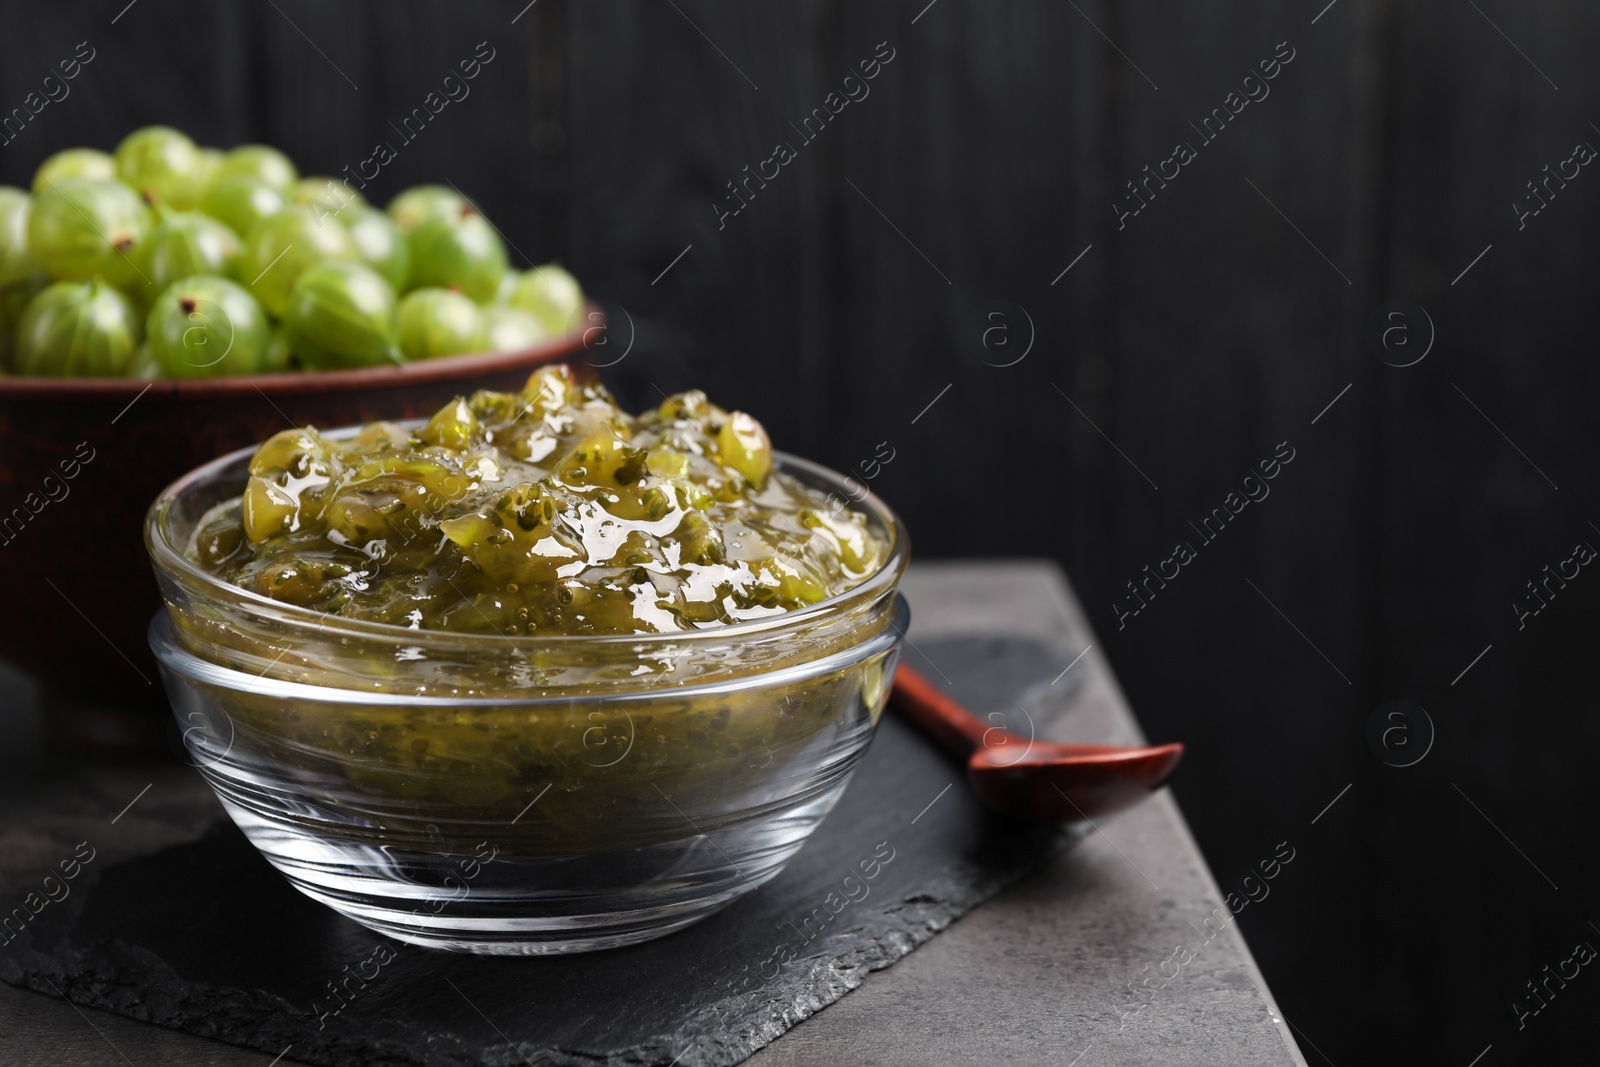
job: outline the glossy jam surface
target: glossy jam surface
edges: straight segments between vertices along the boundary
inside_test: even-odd
[[[331,441],[310,428],[287,430],[266,441],[253,457],[243,498],[216,509],[198,529],[190,553],[209,572],[262,595],[318,611],[419,629],[502,634],[597,635],[683,631],[782,613],[837,595],[866,580],[881,564],[888,548],[861,514],[773,469],[771,445],[762,426],[749,415],[721,410],[698,391],[681,393],[637,417],[622,411],[603,387],[556,365],[536,371],[520,394],[483,392],[448,403],[418,430],[376,422],[349,439]]]

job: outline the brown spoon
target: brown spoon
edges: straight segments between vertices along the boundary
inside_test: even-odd
[[[890,700],[901,714],[928,733],[950,754],[967,760],[968,781],[983,805],[1003,813],[1052,822],[1089,823],[1138,803],[1165,783],[1179,764],[1185,747],[1180,743],[1134,748],[1031,740],[984,722],[949,697],[904,662],[898,666]]]

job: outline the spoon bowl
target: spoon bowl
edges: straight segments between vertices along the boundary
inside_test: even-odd
[[[1183,744],[1130,747],[1061,743],[1024,738],[984,722],[933,685],[919,673],[903,663],[897,669],[891,700],[899,712],[926,732],[951,755],[966,760],[968,782],[984,806],[1009,815],[1065,824],[1093,824],[1095,820],[1131,807],[1161,787],[1175,771],[1183,755]]]
[[[1090,822],[1133,806],[1166,783],[1184,755],[1181,743],[1142,747],[1120,747],[1034,741],[1021,758],[1007,752],[1016,745],[1027,745],[1026,739],[1014,736],[1006,745],[974,750],[967,761],[967,779],[985,806],[1004,813],[1048,821],[1066,823]]]

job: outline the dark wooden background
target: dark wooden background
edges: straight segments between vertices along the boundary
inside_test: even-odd
[[[101,1],[6,7],[0,18],[0,107],[10,110],[84,39],[97,57],[0,155],[0,180],[22,185],[46,152],[78,143],[108,147],[134,125],[171,122],[210,144],[272,141],[314,172],[354,165],[484,40],[495,60],[374,183],[378,201],[410,183],[448,178],[477,197],[525,258],[565,260],[614,315],[614,386],[634,405],[693,384],[764,419],[780,446],[846,468],[893,449],[874,486],[905,515],[920,555],[1049,555],[1066,565],[1151,736],[1191,744],[1176,790],[1226,892],[1286,839],[1302,857],[1241,920],[1310,1062],[1463,1064],[1574,1062],[1600,998],[1600,978],[1582,974],[1519,1030],[1510,1001],[1581,941],[1600,947],[1589,749],[1600,737],[1595,696],[1600,575],[1586,570],[1520,632],[1510,603],[1583,539],[1597,546],[1595,300],[1600,172],[1589,166],[1520,232],[1512,204],[1581,140],[1600,146],[1596,101],[1600,8],[1575,2],[1114,2],[706,3],[354,3]],[[883,41],[895,59],[744,211],[719,231],[712,205],[746,164],[753,166]],[[1156,164],[1285,40],[1296,58],[1121,231],[1111,208],[1125,181]],[[1425,361],[1403,370],[1381,364],[1362,337],[1372,310],[1397,297],[1425,306],[1438,337]],[[1425,760],[1403,770],[1380,763],[1365,738],[1375,708],[1401,696],[1426,706],[1438,734]],[[1297,457],[1212,545],[1190,530],[1285,440]],[[1112,599],[1183,540],[1200,547],[1197,559],[1119,630]]]

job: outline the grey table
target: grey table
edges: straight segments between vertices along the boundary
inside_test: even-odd
[[[892,968],[870,975],[860,988],[789,1032],[745,1062],[753,1067],[830,1063],[927,1065],[997,1063],[1081,1067],[1112,1065],[1305,1065],[1170,793],[1113,820],[1032,877],[970,914]],[[60,761],[42,750],[31,695],[11,676],[0,714],[0,879],[15,886],[52,863],[66,837],[92,836],[108,860],[190,838],[197,810],[217,812],[196,775],[184,767],[98,767]],[[1138,743],[1142,735],[1061,572],[1048,562],[919,563],[905,582],[914,617],[909,640],[974,634],[1025,634],[1059,643],[1064,651],[1088,650],[1069,670],[1082,673],[1071,705],[1042,731],[1057,738],[1112,743]],[[0,984],[0,1066],[67,1067],[107,1064],[237,1067],[269,1067],[273,1058]]]

